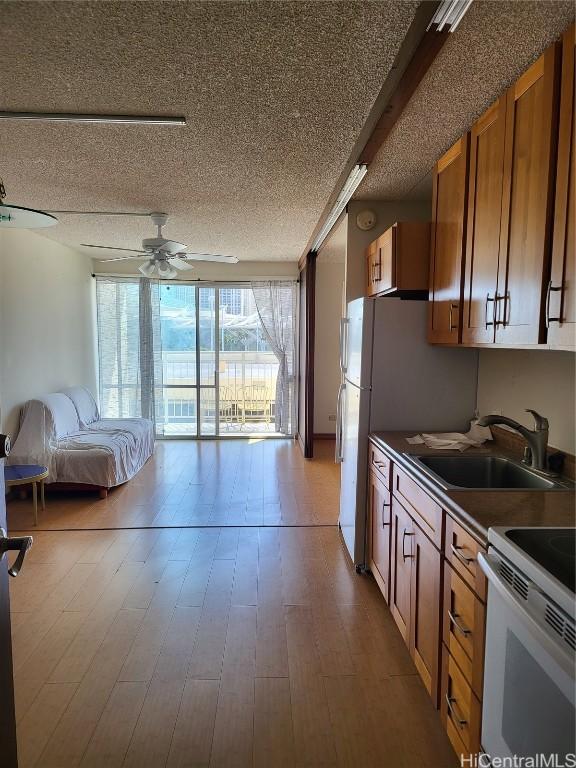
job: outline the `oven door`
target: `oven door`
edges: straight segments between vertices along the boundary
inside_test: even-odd
[[[573,623],[548,600],[538,587],[492,549],[488,555],[479,554],[478,559],[488,581],[487,615],[482,723],[482,746],[487,756],[502,758],[514,756],[559,755],[558,765],[568,764],[564,759],[575,752],[575,724],[574,653],[566,640],[550,623],[551,611],[555,611],[557,629],[562,626],[557,619],[564,619],[573,630]]]

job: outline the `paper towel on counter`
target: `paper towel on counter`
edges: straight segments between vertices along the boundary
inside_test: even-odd
[[[456,450],[463,451],[470,447],[478,447],[488,440],[493,440],[492,435],[489,427],[483,427],[478,425],[476,420],[472,420],[470,426],[470,430],[466,433],[441,433],[431,434],[423,433],[405,439],[410,445],[424,444],[431,449],[446,450]]]

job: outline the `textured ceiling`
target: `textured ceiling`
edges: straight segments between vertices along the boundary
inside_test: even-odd
[[[535,2],[474,0],[456,32],[451,35],[389,136],[379,151],[355,197],[359,199],[396,199],[405,197],[415,199],[428,196],[431,189],[429,171],[437,160],[471,125],[478,116],[514,81],[545,48],[559,36],[574,18],[574,2],[553,2],[548,0]]]
[[[0,33],[1,110],[185,115],[189,124],[185,128],[0,122],[0,175],[4,178],[10,203],[48,209],[166,211],[171,217],[165,234],[194,248],[236,255],[243,260],[297,259],[314,229],[391,66],[419,3],[351,1],[325,2],[72,2],[2,2]],[[147,220],[62,216],[60,225],[42,233],[73,246],[85,241],[138,248],[142,237],[154,234]]]

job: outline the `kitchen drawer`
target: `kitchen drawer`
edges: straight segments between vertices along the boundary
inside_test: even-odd
[[[478,698],[482,697],[485,616],[485,606],[447,561],[444,565],[444,592],[443,639],[446,646]]]
[[[452,566],[464,580],[483,601],[486,597],[486,580],[477,560],[478,552],[486,552],[484,548],[461,526],[449,515],[446,515],[446,527],[445,556]]]
[[[412,516],[425,533],[438,547],[442,549],[443,517],[443,511],[440,505],[436,502],[410,477],[396,466],[393,466],[393,492],[405,505]]]
[[[390,484],[391,462],[388,456],[371,442],[369,444],[369,469],[376,471],[388,489],[390,488]]]
[[[441,718],[447,733],[455,750],[459,753],[464,749],[466,755],[478,753],[480,749],[481,704],[448,651],[444,645],[442,651]]]

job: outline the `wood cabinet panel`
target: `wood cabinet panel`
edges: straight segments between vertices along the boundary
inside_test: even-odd
[[[369,245],[366,254],[368,272],[367,281],[367,296],[376,296],[412,293],[425,296],[428,289],[430,226],[429,222],[397,222],[386,230],[379,238]]]
[[[448,735],[456,751],[460,754],[463,746],[466,755],[478,753],[480,749],[481,707],[480,701],[475,695],[453,659],[444,646],[442,653],[442,672],[440,704],[441,716]]]
[[[440,615],[442,596],[440,584],[442,569],[440,552],[419,528],[415,524],[413,528],[412,551],[411,598],[411,629],[410,648],[415,664],[433,702],[437,707],[438,695],[438,675],[440,651]]]
[[[413,553],[413,543],[414,533],[412,520],[401,504],[392,497],[392,532],[391,553],[392,575],[390,589],[390,607],[392,615],[407,645],[410,644],[411,595],[411,576]]]
[[[416,521],[439,548],[442,548],[443,520],[443,511],[439,504],[432,499],[417,483],[402,470],[394,465],[393,470],[393,492],[405,502],[408,510]]]
[[[443,641],[477,696],[481,699],[482,695],[485,618],[485,605],[472,591],[449,563],[444,564],[443,634]]]
[[[504,160],[503,197],[497,294],[496,300],[496,342],[503,344],[536,344],[545,340],[543,317],[544,300],[550,267],[554,169],[554,153],[557,125],[557,79],[559,59],[559,46],[555,44],[548,49],[506,93],[506,131]]]
[[[563,35],[558,151],[551,279],[547,289],[546,323],[548,327],[547,342],[552,345],[572,350],[576,345],[576,228],[575,224],[576,206],[575,186],[576,182],[574,92],[576,78],[575,73],[575,25],[573,24]]]
[[[376,472],[370,471],[369,476],[369,506],[370,556],[369,561],[372,572],[386,601],[389,602],[390,566],[391,499],[389,489],[385,486]]]
[[[506,119],[506,98],[502,97],[477,120],[470,133],[470,160],[464,292],[462,343],[493,343],[495,336],[494,314],[497,285],[502,196],[504,150]]]
[[[391,488],[391,481],[390,477],[391,471],[391,462],[387,455],[371,442],[369,445],[369,470],[376,472],[384,484],[387,488]]]
[[[446,344],[457,344],[460,340],[463,275],[463,265],[466,223],[469,138],[466,134],[440,159],[435,168],[433,182],[433,216],[431,238],[428,338],[430,342]]]
[[[477,559],[478,552],[487,551],[460,525],[449,515],[446,515],[445,557],[454,569],[479,597],[484,601],[486,596],[486,580]]]

